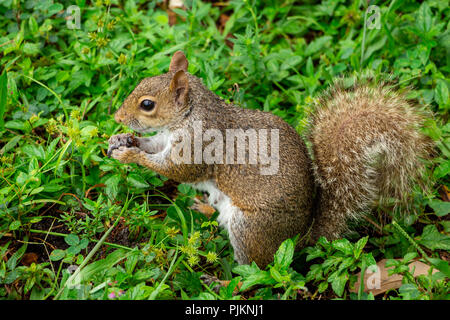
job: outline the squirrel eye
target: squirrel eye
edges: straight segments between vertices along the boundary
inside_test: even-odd
[[[149,99],[145,99],[141,101],[140,106],[143,110],[147,111],[151,111],[153,110],[155,106],[155,102]]]

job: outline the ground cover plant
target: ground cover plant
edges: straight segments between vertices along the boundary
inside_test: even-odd
[[[447,1],[312,1],[184,1],[185,8],[168,9],[167,1],[125,0],[70,1],[44,0],[0,0],[0,299],[390,299],[449,299],[450,201],[450,127],[449,120],[450,11]],[[217,212],[207,216],[190,208],[198,195],[196,191],[134,164],[122,164],[106,156],[108,137],[129,130],[115,123],[112,115],[140,79],[167,72],[171,54],[182,49],[190,61],[189,72],[202,78],[210,90],[243,108],[257,108],[279,115],[303,134],[313,99],[336,78],[366,71],[376,77],[391,75],[400,89],[410,87],[410,97],[431,113],[423,130],[436,142],[436,156],[428,165],[429,191],[419,186],[411,196],[409,216],[398,215],[387,208],[381,208],[362,222],[348,238],[330,242],[323,238],[315,245],[294,254],[295,239],[286,240],[275,255],[273,263],[263,270],[254,265],[236,265],[226,232],[216,222]],[[357,273],[386,258],[392,273],[404,276],[400,288],[389,290],[375,297],[361,286],[353,290]],[[431,269],[416,278],[408,266],[418,259]],[[200,279],[205,273],[230,282],[219,288]],[[374,13],[364,14],[371,4],[379,9],[379,21],[374,21]]]

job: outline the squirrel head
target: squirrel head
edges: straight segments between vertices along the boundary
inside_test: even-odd
[[[143,133],[151,132],[160,130],[168,126],[172,123],[176,123],[181,119],[188,109],[188,104],[189,84],[187,72],[188,62],[183,52],[177,50],[172,57],[168,73],[161,75],[143,79],[133,91],[126,99],[114,116],[116,122],[121,122],[136,131]]]

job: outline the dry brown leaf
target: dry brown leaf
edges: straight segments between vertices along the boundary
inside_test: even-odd
[[[439,192],[443,201],[450,202],[450,190],[444,185],[442,185],[440,189],[439,187]]]
[[[392,289],[396,289],[400,288],[402,284],[402,280],[403,276],[398,274],[388,275],[388,270],[395,267],[386,268],[385,266],[387,259],[384,259],[376,263],[379,271],[373,273],[371,270],[367,269],[366,270],[364,278],[364,292],[368,293],[371,292],[375,296],[383,293],[387,291]],[[427,274],[430,267],[426,264],[419,261],[415,261],[411,263],[410,262],[409,267],[411,271],[415,267],[414,273],[414,277]],[[357,273],[358,281],[354,284],[354,288],[350,288],[350,292],[357,293],[360,285],[361,273]],[[437,272],[437,270],[433,270],[433,273]]]

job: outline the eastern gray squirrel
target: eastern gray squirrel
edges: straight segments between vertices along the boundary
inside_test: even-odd
[[[178,182],[191,184],[196,189],[209,192],[209,203],[219,211],[218,221],[228,232],[236,261],[242,265],[255,261],[261,268],[271,262],[281,242],[298,234],[303,236],[309,232],[312,242],[324,235],[329,241],[338,238],[346,232],[349,219],[359,218],[377,203],[389,197],[402,199],[409,192],[414,181],[419,180],[424,167],[421,158],[427,158],[432,144],[428,138],[419,131],[424,118],[402,95],[382,85],[356,84],[346,90],[337,83],[318,99],[310,121],[311,125],[308,139],[312,145],[311,156],[302,137],[284,120],[268,112],[241,108],[227,103],[203,85],[201,79],[187,72],[188,62],[183,52],[178,51],[172,57],[168,73],[143,79],[126,99],[115,115],[115,120],[140,133],[159,132],[153,137],[135,137],[130,134],[121,134],[110,137],[108,154],[123,163],[137,163]],[[225,139],[230,132],[244,133],[245,142],[230,147]],[[202,140],[198,144],[199,129]]]

